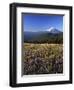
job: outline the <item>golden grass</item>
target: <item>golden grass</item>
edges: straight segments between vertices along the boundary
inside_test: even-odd
[[[24,62],[24,67],[23,65],[24,69],[23,74],[27,74],[25,75],[32,74],[36,74],[51,73],[63,73],[63,45],[61,44],[47,44],[49,43],[41,44],[37,44],[29,43],[25,43],[23,44],[23,48]]]
[[[48,43],[42,44],[38,44],[28,43],[24,43],[24,49],[23,50],[25,54],[24,58],[28,57],[26,58],[30,57],[31,59],[31,56],[37,57],[37,56],[41,58],[48,59],[51,57],[58,58],[56,57],[63,56],[63,45],[61,44],[46,44]]]

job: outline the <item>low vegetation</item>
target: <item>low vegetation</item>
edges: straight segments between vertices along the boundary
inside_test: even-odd
[[[24,55],[23,64],[23,69],[22,70],[24,75],[28,75],[39,74],[52,74],[59,73],[63,73],[63,44],[51,44],[45,43],[41,44],[37,43],[39,44],[35,43],[24,43],[23,46],[23,57]]]

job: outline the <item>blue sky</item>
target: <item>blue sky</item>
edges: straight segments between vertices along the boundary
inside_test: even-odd
[[[23,23],[23,27],[24,31],[45,31],[50,28],[53,27],[61,31],[63,31],[63,16],[61,15],[46,15],[32,14],[23,14],[22,17]]]

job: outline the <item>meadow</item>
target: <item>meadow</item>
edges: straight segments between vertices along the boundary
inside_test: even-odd
[[[23,58],[24,56],[23,61],[23,65],[22,72],[23,70],[23,75],[32,75],[35,74],[33,75],[38,74],[50,74],[63,73],[63,44],[51,44],[45,43],[41,44],[37,43],[23,43]]]

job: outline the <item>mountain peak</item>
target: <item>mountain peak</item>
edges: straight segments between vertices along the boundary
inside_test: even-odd
[[[51,28],[47,29],[48,32],[55,34],[62,32],[61,31],[53,27],[49,27]]]

